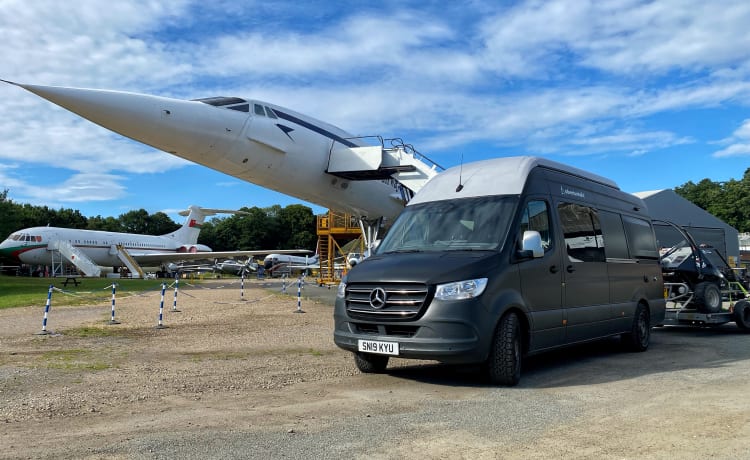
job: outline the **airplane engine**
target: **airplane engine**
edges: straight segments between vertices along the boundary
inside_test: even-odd
[[[207,252],[212,250],[208,246],[200,244],[193,245],[184,245],[178,248],[176,252],[183,253],[188,253]]]

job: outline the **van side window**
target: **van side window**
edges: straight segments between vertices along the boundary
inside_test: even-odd
[[[656,243],[653,229],[650,222],[642,219],[623,215],[623,219],[629,245],[632,249],[632,254],[634,258],[654,259],[658,259],[659,255],[656,247]]]
[[[532,230],[539,232],[542,240],[542,244],[546,252],[550,250],[552,246],[551,235],[549,223],[549,215],[547,203],[543,201],[530,201],[525,208],[521,221],[519,235],[523,235],[523,231]]]
[[[605,262],[604,241],[597,211],[591,207],[570,203],[563,203],[558,206],[558,212],[563,231],[568,257],[573,262]]]
[[[608,259],[630,259],[630,256],[625,232],[620,214],[606,211],[599,211],[599,216],[604,238],[606,242],[605,254]]]

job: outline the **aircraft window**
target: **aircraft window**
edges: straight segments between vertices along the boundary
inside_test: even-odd
[[[267,114],[269,118],[273,118],[274,119],[278,118],[271,108],[267,106],[265,106],[265,109]]]
[[[9,239],[14,240],[14,241],[19,239],[19,235],[15,233],[9,236]]]
[[[254,104],[254,111],[256,115],[265,116],[265,112],[263,106],[259,104]]]
[[[201,102],[207,104],[219,107],[243,103],[247,103],[247,101],[243,99],[236,97],[211,97],[207,98],[203,98],[195,99],[193,101]]]
[[[236,97],[212,97],[208,98],[193,99],[193,101],[201,102],[206,104],[238,111],[243,112],[249,112],[249,104],[246,100]]]

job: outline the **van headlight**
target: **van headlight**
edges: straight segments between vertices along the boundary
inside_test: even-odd
[[[486,287],[488,279],[486,278],[481,278],[479,279],[467,280],[442,284],[438,285],[435,294],[435,298],[441,300],[459,300],[477,297],[483,293]]]

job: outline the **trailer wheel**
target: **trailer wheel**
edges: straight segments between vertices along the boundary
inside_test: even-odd
[[[648,349],[650,342],[650,333],[651,329],[650,320],[650,314],[648,308],[643,304],[639,304],[636,310],[630,332],[621,335],[621,341],[629,351],[642,352]]]
[[[750,331],[750,302],[744,300],[737,302],[734,306],[734,319],[738,327],[742,330],[748,332]]]
[[[699,311],[706,313],[716,313],[721,311],[722,303],[721,291],[716,283],[710,282],[701,282],[696,285],[694,292],[694,301]]]
[[[520,381],[522,358],[521,327],[517,313],[513,312],[509,312],[503,316],[495,332],[486,366],[489,377],[491,383],[496,384],[510,386],[514,386]]]
[[[386,368],[390,357],[386,355],[380,355],[365,353],[358,353],[360,352],[354,354],[355,362],[358,369],[364,373],[382,373]]]

